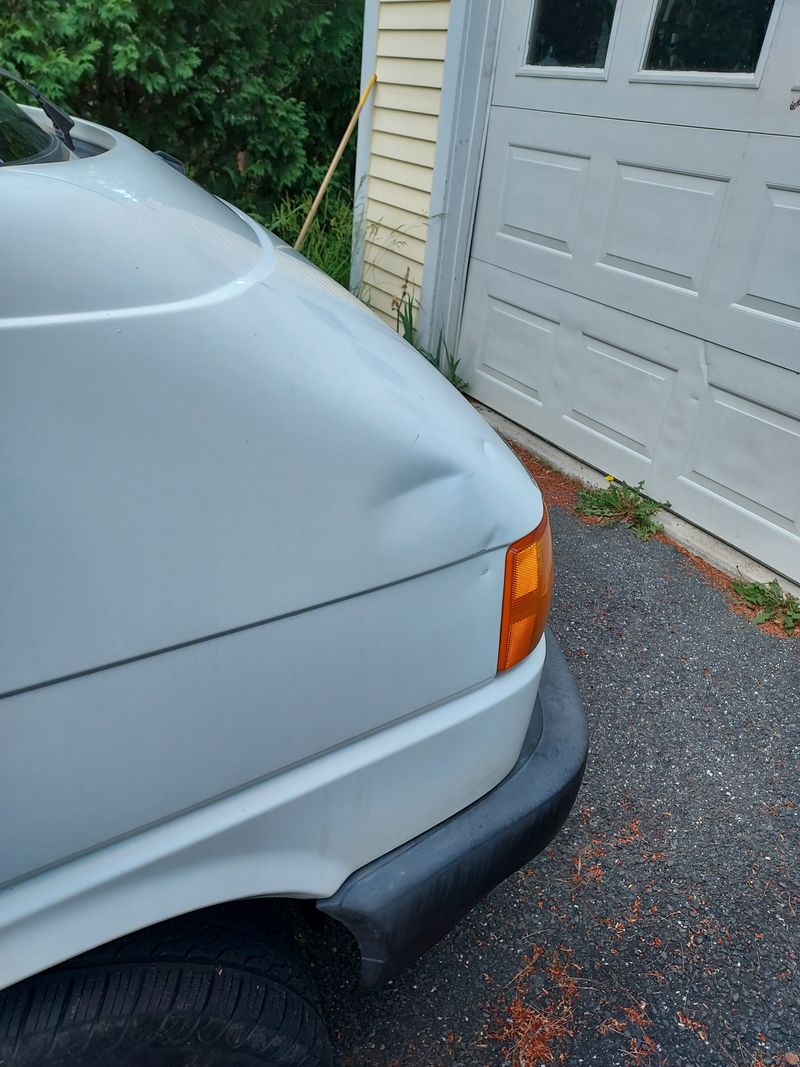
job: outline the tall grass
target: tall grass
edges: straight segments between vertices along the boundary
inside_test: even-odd
[[[414,300],[407,290],[408,272],[401,297],[394,302],[396,317],[396,331],[434,366],[453,385],[460,391],[465,392],[470,384],[458,374],[460,359],[456,359],[447,344],[442,330],[440,330],[435,350],[431,351],[419,343],[414,316]]]
[[[301,252],[313,263],[346,288],[350,285],[351,254],[353,235],[353,202],[351,193],[340,186],[331,186],[305,239]],[[284,198],[264,225],[289,244],[294,244],[313,201],[313,194],[309,193],[298,199]]]

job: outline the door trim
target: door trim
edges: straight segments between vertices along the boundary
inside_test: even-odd
[[[368,189],[369,164],[372,135],[374,100],[374,92],[368,99],[358,120],[353,200],[353,216],[354,220],[351,251],[350,288],[351,292],[358,292],[362,283],[364,263],[364,252]],[[379,0],[365,0],[360,83],[360,92],[363,93],[377,63],[377,44],[379,17]]]
[[[476,207],[482,169],[496,61],[496,48],[505,0],[452,0],[448,31],[426,250],[421,293],[419,323],[420,339],[431,348],[435,346],[441,331],[451,351],[455,351],[458,341]]]

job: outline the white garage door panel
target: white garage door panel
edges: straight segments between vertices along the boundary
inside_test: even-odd
[[[777,0],[760,62],[753,74],[728,74],[666,73],[641,70],[653,4],[650,0],[618,0],[605,70],[526,67],[525,60],[532,5],[531,0],[506,0],[498,52],[493,104],[508,107],[536,108],[543,112],[555,112],[652,122],[667,122],[686,126],[795,135],[798,116],[787,109],[800,83],[800,65],[797,48],[798,0]],[[697,87],[712,89],[698,108]]]
[[[662,165],[639,166],[617,160],[611,183],[610,204],[595,266],[620,271],[624,280],[654,283],[664,291],[696,297],[704,287],[714,240],[723,210],[730,176],[702,176]],[[672,226],[663,225],[666,219],[672,220]]]
[[[676,371],[650,358],[619,347],[597,337],[584,333],[580,338],[580,349],[576,354],[579,365],[571,390],[569,411],[564,417],[567,421],[602,435],[649,460],[655,454],[675,383]],[[620,404],[620,397],[625,397],[625,404]]]
[[[730,282],[720,273],[711,276],[708,302],[710,324],[731,347],[740,348],[788,367],[800,370],[800,138],[752,138],[748,146],[746,164],[737,181],[731,207],[732,223],[722,234],[717,259],[736,265]]]
[[[797,571],[800,560],[800,542],[792,540],[800,535],[800,376],[781,368],[760,364],[740,354],[713,344],[706,344],[705,351],[707,364],[708,386],[696,418],[696,428],[680,477],[691,488],[703,489],[758,517],[791,535],[790,547],[794,554],[793,572]]]
[[[478,299],[485,301],[477,348],[485,370],[499,381],[508,383],[525,394],[532,403],[541,407],[555,358],[555,348],[559,323],[509,303],[504,299],[492,295],[488,288]],[[507,298],[511,295],[509,287],[496,286]],[[502,338],[502,345],[492,344],[494,337]],[[470,335],[465,329],[464,339],[465,345]]]
[[[793,372],[759,363],[746,356],[476,260],[471,268],[461,335],[461,352],[469,367],[470,393],[571,453],[632,483],[645,480],[649,491],[706,528],[793,577],[800,577],[800,377]]]
[[[800,187],[774,184],[774,174],[800,174],[800,138],[744,138],[737,133],[637,123],[501,108],[492,110],[486,157],[499,182],[499,194],[480,198],[472,252],[473,256],[687,332],[744,350],[763,360],[800,370]]]
[[[711,387],[701,409],[696,442],[691,451],[688,474],[682,476],[690,486],[703,488],[792,533],[798,531],[798,501],[786,493],[786,484],[764,472],[765,460],[771,469],[797,470],[800,463],[800,423],[722,388]],[[729,445],[730,440],[737,440],[739,447],[733,451]]]
[[[597,466],[630,480],[646,479],[650,486],[658,475],[659,455],[686,447],[694,428],[693,410],[704,393],[703,342],[490,265],[472,262],[459,350],[470,365],[470,391],[473,395]]]
[[[459,348],[471,390],[478,398],[578,457],[671,501],[675,511],[800,581],[800,109],[788,105],[800,96],[800,0],[753,0],[728,7],[699,0],[614,0],[592,6],[579,0],[505,0]]]

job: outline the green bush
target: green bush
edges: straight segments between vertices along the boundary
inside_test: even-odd
[[[288,193],[296,197],[315,187],[326,168],[358,97],[363,0],[240,0],[229,4],[214,0],[5,0],[0,9],[0,63],[31,81],[72,112],[124,131],[152,149],[165,149],[182,159],[192,176],[215,193],[265,220]],[[349,177],[347,160],[341,173],[345,185]]]

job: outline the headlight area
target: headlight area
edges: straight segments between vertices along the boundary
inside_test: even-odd
[[[538,643],[543,634],[551,602],[553,582],[553,551],[548,512],[545,505],[544,515],[537,528],[508,547],[506,559],[497,673],[512,668],[528,655]]]

